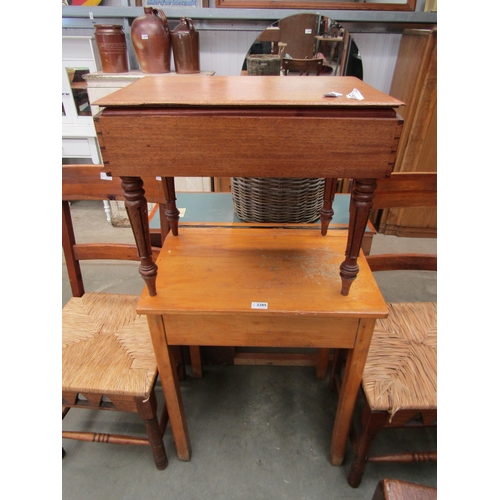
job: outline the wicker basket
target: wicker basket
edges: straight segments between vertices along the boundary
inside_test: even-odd
[[[315,222],[319,217],[323,201],[325,179],[281,178],[255,178],[231,177],[231,188],[234,211],[240,219],[246,222],[299,223]]]
[[[248,55],[246,59],[247,67],[247,71],[248,75],[280,75],[281,65],[281,58],[279,55],[265,54],[256,54],[254,55]]]

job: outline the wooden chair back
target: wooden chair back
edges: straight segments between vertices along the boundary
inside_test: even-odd
[[[425,172],[398,172],[392,174],[388,179],[378,180],[376,193],[373,206],[374,210],[371,215],[371,221],[385,233],[409,237],[436,237],[436,227],[432,222],[432,214],[435,214],[437,205],[437,173]],[[424,218],[430,225],[426,228],[417,222],[423,222]],[[413,220],[418,227],[414,227]]]
[[[304,76],[309,76],[310,73],[315,73],[318,77],[320,74],[322,69],[323,63],[322,59],[295,59],[283,58],[282,61],[282,67],[285,77],[290,72],[299,72],[299,76],[306,75]]]
[[[392,174],[387,178],[377,180],[377,188],[374,196],[372,209],[415,207],[437,207],[437,173],[411,172],[397,172]]]
[[[141,261],[139,260],[136,244],[122,244],[105,242],[101,243],[77,243],[74,231],[70,208],[70,201],[93,200],[125,200],[120,178],[107,175],[103,165],[62,165],[62,221],[63,249],[73,296],[81,297],[84,293],[84,287],[80,265],[80,261],[87,260],[100,260],[104,259]],[[144,178],[144,188],[147,193],[148,199],[155,203],[159,203],[164,207],[165,199],[163,192],[162,183],[155,178]],[[160,218],[162,233],[167,231],[165,227],[166,219]],[[155,260],[159,252],[160,248],[152,247],[153,257]]]
[[[437,174],[420,172],[416,173],[396,172],[391,174],[388,178],[378,179],[377,184],[372,204],[372,212],[370,218],[372,224],[376,227],[379,214],[382,210],[390,208],[399,208],[412,207],[416,208],[437,206]],[[362,246],[366,256],[371,251],[371,240],[365,237]]]
[[[107,175],[105,166],[101,164],[80,165],[76,164],[71,165],[62,165],[62,199],[66,201],[89,200],[125,200],[120,178]],[[165,203],[165,198],[161,182],[155,177],[144,177],[143,180],[148,202],[153,203]]]

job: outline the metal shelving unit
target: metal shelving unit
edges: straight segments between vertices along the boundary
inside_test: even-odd
[[[296,14],[311,12],[334,19],[351,32],[401,32],[405,29],[428,28],[433,25],[437,24],[437,12],[372,11],[338,10],[317,10],[275,9],[237,9],[215,8],[183,8],[169,7],[164,9],[170,21],[178,20],[182,16],[188,16],[197,22],[197,29],[208,29],[243,30],[258,26],[265,26],[279,19]],[[143,9],[139,7],[62,7],[62,28],[89,28],[96,24],[96,19],[104,19],[108,22],[119,22],[125,19],[133,19],[143,14]]]

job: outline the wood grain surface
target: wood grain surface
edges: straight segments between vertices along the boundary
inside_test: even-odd
[[[385,317],[387,313],[385,302],[363,256],[358,259],[360,270],[348,296],[341,296],[339,266],[344,258],[346,236],[331,234],[321,236],[319,231],[276,229],[185,228],[176,237],[167,237],[158,259],[157,296],[151,298],[145,291],[142,295],[137,308],[140,313],[159,314],[174,312],[178,314],[188,313],[251,316],[296,316],[298,322],[301,316],[352,317]],[[269,304],[265,310],[251,309],[252,302],[261,302]]]
[[[215,76],[208,78],[200,78],[196,76],[189,76],[179,79],[156,76],[148,76],[128,86],[98,100],[93,104],[104,107],[115,106],[167,106],[178,105],[201,106],[230,106],[253,105],[302,106],[307,105],[333,107],[343,106],[356,107],[362,106],[377,107],[391,107],[396,108],[404,104],[401,100],[393,98],[375,89],[355,77],[333,77],[313,79],[305,79],[298,76],[290,76],[279,78],[272,76],[247,77],[235,76]],[[364,97],[363,101],[346,98],[354,88],[358,89]],[[343,97],[335,98],[327,98],[323,95],[333,91],[341,93]]]

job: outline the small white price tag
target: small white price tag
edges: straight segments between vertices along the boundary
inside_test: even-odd
[[[142,34],[141,37],[143,39],[148,39],[148,35],[146,34]]]
[[[352,92],[348,94],[347,93],[347,98],[358,100],[364,100],[364,98],[358,89],[354,88]]]
[[[268,309],[268,303],[266,302],[252,302],[251,304],[251,308],[254,309]]]
[[[179,217],[181,217],[181,218],[185,216],[186,208],[180,208],[178,209],[179,211]]]
[[[106,173],[102,172],[101,171],[100,176],[101,180],[107,180],[111,181],[112,180],[112,176],[108,176]]]
[[[326,97],[341,97],[342,95],[341,93],[335,92],[333,91],[331,92],[323,95]]]
[[[312,34],[312,29],[305,29],[305,33],[306,35],[308,34]]]

